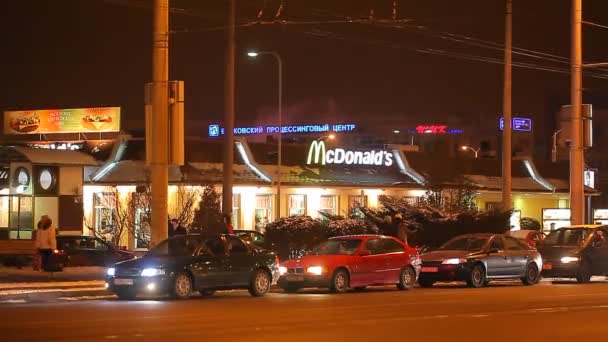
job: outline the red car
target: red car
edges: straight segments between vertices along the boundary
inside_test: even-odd
[[[545,237],[544,233],[540,231],[530,230],[517,230],[515,231],[511,231],[507,232],[507,236],[508,235],[521,240],[525,242],[531,246],[537,248],[540,242],[541,244]]]
[[[313,287],[328,288],[334,292],[342,293],[349,289],[362,290],[367,286],[393,284],[397,285],[399,289],[404,290],[411,289],[415,284],[420,268],[420,259],[416,249],[410,247],[402,241],[392,237],[376,235],[361,235],[359,236],[345,236],[332,238],[320,244],[310,253],[298,259],[292,259],[282,264],[279,269],[281,276],[278,281],[279,286],[287,292],[294,292],[302,288]]]

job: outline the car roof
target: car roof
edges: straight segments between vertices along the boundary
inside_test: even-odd
[[[499,236],[505,234],[495,233],[469,233],[471,234],[466,234],[455,236],[454,238],[473,237],[490,237],[498,235]]]
[[[393,237],[377,234],[362,234],[358,235],[352,235],[336,236],[329,239],[357,239],[380,238],[391,238]]]
[[[608,226],[603,225],[591,224],[588,224],[584,225],[576,225],[561,227],[558,229],[596,229],[604,227],[608,227]]]

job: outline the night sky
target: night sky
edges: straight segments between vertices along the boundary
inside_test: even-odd
[[[446,32],[488,41],[484,45],[503,42],[504,0],[398,0],[397,22],[392,22],[392,0],[287,0],[280,18],[290,22],[317,21],[313,24],[270,24],[241,27],[237,30],[238,52],[237,125],[268,122],[273,114],[276,95],[276,65],[270,56],[251,61],[244,54],[250,48],[279,51],[285,62],[286,122],[303,123],[314,121],[351,121],[372,126],[384,119],[399,120],[441,121],[445,118],[489,118],[488,124],[495,124],[502,107],[502,65],[453,57],[457,55],[502,59],[502,51],[462,43],[443,38]],[[123,126],[128,129],[140,127],[143,114],[143,86],[151,77],[151,46],[152,24],[151,0],[17,0],[3,2],[0,21],[2,36],[0,110],[116,106],[123,107]],[[170,36],[170,78],[184,80],[186,84],[186,111],[190,135],[205,135],[204,124],[222,119],[223,107],[225,30],[215,29],[226,24],[227,0],[172,0],[171,28],[179,32]],[[514,0],[514,46],[569,58],[570,40],[570,0]],[[513,113],[531,114],[539,131],[548,130],[551,112],[569,101],[569,75],[531,69],[513,68]],[[607,61],[608,29],[584,26],[584,55],[587,62]],[[254,21],[263,7],[263,20],[273,20],[280,0],[240,0],[238,22]],[[608,0],[584,0],[584,20],[608,25]],[[602,96],[608,89],[608,80],[585,77],[584,83],[588,95]],[[515,55],[514,61],[567,70],[569,64]],[[375,23],[318,23],[323,22],[367,18],[373,8]]]

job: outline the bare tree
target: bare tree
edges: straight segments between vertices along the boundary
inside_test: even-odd
[[[177,220],[179,225],[186,227],[191,227],[203,195],[203,190],[198,186],[178,185],[176,193],[175,204],[171,211],[172,213],[172,218]]]

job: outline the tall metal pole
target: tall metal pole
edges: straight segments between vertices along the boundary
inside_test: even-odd
[[[155,245],[167,237],[168,201],[168,151],[169,147],[168,130],[169,107],[168,94],[168,81],[169,77],[168,54],[169,0],[154,0],[153,36],[153,77],[151,130],[154,138],[151,144],[150,166],[151,178],[151,244]]]
[[[572,27],[571,58],[571,102],[572,106],[571,127],[571,138],[572,140],[570,152],[570,197],[571,219],[571,224],[583,224],[585,215],[584,190],[584,165],[582,121],[582,0],[572,0],[572,19],[571,23]]]
[[[222,203],[222,213],[231,215],[232,211],[233,183],[234,138],[235,102],[235,57],[235,44],[236,0],[230,0],[229,6],[228,35],[226,53],[225,88],[225,125],[224,148],[223,178]]]
[[[279,127],[278,146],[278,155],[277,178],[277,212],[276,216],[278,220],[281,216],[281,177],[282,155],[282,113],[283,107],[282,103],[283,99],[283,65],[281,56],[277,53],[272,53],[277,60],[278,68],[278,123]]]
[[[511,173],[512,145],[511,147],[512,125],[512,36],[512,0],[506,0],[505,33],[504,60],[504,76],[503,99],[503,120],[504,122],[502,146],[502,176],[503,184],[502,201],[504,209],[509,209],[512,207],[511,196],[511,186],[512,182]]]

